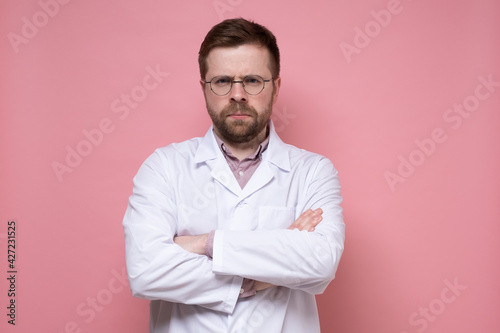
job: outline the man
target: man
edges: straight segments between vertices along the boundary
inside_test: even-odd
[[[340,188],[337,172],[328,159],[283,143],[277,135],[270,119],[272,107],[276,102],[281,84],[278,47],[274,35],[263,26],[243,19],[231,19],[214,26],[204,39],[199,52],[200,84],[213,125],[203,138],[196,138],[159,149],[144,162],[134,179],[134,188],[124,220],[127,266],[131,289],[135,296],[150,300],[150,332],[160,333],[205,332],[320,332],[319,321],[314,295],[322,293],[334,277],[343,249],[345,227],[342,216]]]

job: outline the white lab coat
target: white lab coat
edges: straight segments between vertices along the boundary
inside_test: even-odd
[[[271,123],[269,146],[263,154],[261,163],[245,187],[241,189],[218,146],[211,127],[203,138],[197,138],[158,149],[143,164],[134,179],[134,187],[124,219],[127,269],[132,292],[136,296],[150,300],[150,332],[158,333],[249,332],[271,333],[280,332],[320,332],[319,321],[314,295],[322,293],[334,277],[343,250],[345,226],[342,215],[340,188],[337,171],[327,158],[283,143]],[[173,242],[174,235],[196,235],[210,232],[215,229],[213,259],[188,252]],[[287,229],[307,208],[323,208],[323,219],[314,232]],[[267,289],[247,298],[238,298],[243,278],[268,282],[278,286]]]

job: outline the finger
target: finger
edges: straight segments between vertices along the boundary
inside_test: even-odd
[[[316,210],[312,211],[313,213],[313,215],[322,215],[323,212],[321,208],[317,208]]]
[[[302,228],[301,230],[306,230],[310,232],[315,230],[315,228],[322,220],[322,213],[323,211],[319,208],[315,210],[314,210],[311,216],[310,216],[303,221]]]
[[[305,230],[310,231],[314,230],[315,227],[321,222],[322,218],[321,216],[315,216],[308,220],[307,223],[303,224],[301,230]]]
[[[316,226],[322,221],[322,216],[318,215],[320,216],[316,216],[313,220],[313,222],[309,228],[308,232],[309,231],[310,232],[314,231]]]
[[[300,231],[305,230],[310,230],[310,229],[315,227],[321,220],[322,219],[320,215],[309,215],[301,218],[296,221],[291,227],[291,229],[295,229],[296,228],[300,230]]]
[[[292,230],[294,229],[298,229],[301,231],[305,230],[309,231],[313,231],[315,226],[322,220],[321,216],[323,212],[321,208],[317,208],[316,210],[308,209],[301,214],[297,220],[292,223],[288,229]]]
[[[302,217],[303,218],[308,216],[314,213],[315,212],[311,209],[308,209],[302,213],[299,217],[300,218]]]
[[[303,222],[308,216],[312,214],[313,211],[310,209],[308,209],[299,216],[299,218],[292,223],[288,229],[292,230],[296,228],[299,228],[300,230],[300,227]]]

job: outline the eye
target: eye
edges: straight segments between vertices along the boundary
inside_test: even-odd
[[[261,77],[257,76],[247,76],[246,78],[245,76],[244,83],[247,85],[254,85],[258,86],[262,84],[263,83],[263,79]]]
[[[215,77],[212,81],[212,83],[217,85],[220,86],[225,86],[230,84],[231,83],[231,79],[228,77],[224,76],[222,77]]]

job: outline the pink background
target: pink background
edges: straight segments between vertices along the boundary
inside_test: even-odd
[[[133,298],[124,279],[124,246],[121,222],[132,187],[132,179],[141,163],[155,148],[204,134],[210,124],[198,82],[197,51],[206,32],[222,19],[242,16],[266,25],[277,35],[282,55],[282,89],[273,119],[284,141],[328,156],[340,171],[347,229],[346,249],[336,278],[318,301],[323,332],[359,333],[468,332],[495,333],[500,331],[500,267],[499,263],[500,169],[500,2],[493,0],[432,1],[428,0],[324,1],[245,0],[155,1],[2,0],[0,7],[0,136],[0,240],[1,244],[0,325],[1,332],[147,332],[148,301]],[[17,221],[16,327],[7,324],[7,221]],[[85,155],[79,159],[64,161],[72,148]],[[147,68],[162,72],[152,81]],[[52,165],[67,166],[57,175]],[[129,106],[120,99],[132,95]],[[148,79],[150,91],[143,87],[143,79]],[[487,87],[480,80],[498,82]],[[462,114],[455,112],[464,103]]]

